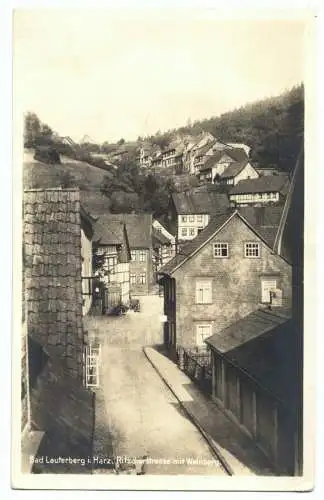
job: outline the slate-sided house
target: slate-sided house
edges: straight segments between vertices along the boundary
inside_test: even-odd
[[[119,263],[118,252],[118,247],[122,245],[125,241],[125,230],[127,235],[127,239],[130,250],[129,273],[129,291],[131,296],[144,295],[148,293],[150,285],[153,283],[153,260],[152,237],[152,216],[149,214],[108,214],[100,217],[96,225],[94,239],[102,255],[104,254],[108,267],[113,268]],[[124,276],[123,281],[126,281]],[[122,263],[126,266],[125,262]]]
[[[161,283],[164,287],[164,310],[168,320],[165,326],[165,343],[173,349],[204,345],[204,339],[220,332],[228,326],[261,307],[269,304],[271,300],[271,292],[276,290],[277,301],[287,307],[291,306],[291,266],[283,257],[273,254],[273,232],[259,231],[257,226],[253,226],[237,210],[231,213],[227,213],[214,217],[203,231],[193,240],[182,246],[181,253],[160,269]]]
[[[29,445],[38,431],[44,433],[38,451],[38,455],[59,456],[86,456],[92,453],[92,446],[94,403],[93,394],[84,388],[84,358],[86,342],[82,319],[84,308],[82,288],[82,267],[91,262],[90,245],[84,244],[86,239],[91,238],[91,218],[81,209],[79,191],[75,189],[35,189],[25,191],[23,201],[23,327],[22,397],[22,429],[24,429],[22,447],[30,451]],[[88,469],[75,467],[74,472],[80,472]]]
[[[168,211],[168,221],[169,225],[176,237],[177,242],[191,240],[197,236],[209,222],[211,216],[226,211],[229,206],[229,201],[226,193],[221,193],[211,185],[207,185],[180,193],[173,193],[170,199]]]
[[[229,191],[230,202],[238,206],[247,206],[253,204],[258,204],[281,203],[283,204],[289,188],[289,177],[285,174],[280,175],[264,176],[258,178],[242,180]]]

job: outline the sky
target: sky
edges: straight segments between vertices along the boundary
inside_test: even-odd
[[[209,118],[256,100],[279,94],[304,80],[304,57],[305,23],[300,19],[221,19],[208,11],[129,11],[44,9],[40,10],[19,10],[14,13],[14,103],[21,111],[32,111],[61,135],[68,135],[77,142],[88,134],[95,142],[126,140],[184,125],[190,120]]]

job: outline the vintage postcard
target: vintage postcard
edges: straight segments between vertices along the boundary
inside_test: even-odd
[[[15,10],[13,18],[13,54],[15,279],[14,283],[12,487],[30,489],[279,490],[304,491],[314,487],[314,346],[313,303],[314,252],[311,198],[304,205],[304,191],[313,185],[307,168],[312,158],[313,96],[315,14],[306,11],[247,11],[236,16],[212,10],[176,9],[90,10],[45,9]]]

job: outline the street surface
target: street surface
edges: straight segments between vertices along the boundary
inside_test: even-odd
[[[152,316],[152,301],[148,301],[149,307],[141,309],[141,313],[131,313],[119,318],[107,317],[98,319],[92,325],[88,324],[89,331],[96,332],[97,339],[101,344],[101,385],[106,408],[107,422],[112,441],[113,454],[120,457],[123,468],[123,461],[147,458],[147,463],[143,469],[139,466],[137,470],[150,474],[176,474],[227,475],[224,471],[203,437],[183,411],[179,403],[154,369],[143,352],[142,347],[147,344],[147,329],[149,324],[162,331],[158,315]]]

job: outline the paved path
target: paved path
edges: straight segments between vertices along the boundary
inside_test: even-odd
[[[152,474],[180,474],[227,475],[216,458],[211,451],[207,443],[200,433],[183,412],[177,400],[163,382],[144,354],[141,347],[133,347],[129,345],[112,345],[107,342],[103,342],[102,349],[102,391],[106,408],[107,422],[112,441],[113,455],[141,458],[147,454],[148,460],[145,473]],[[153,460],[170,460],[170,463],[149,463]],[[174,463],[177,459],[185,461],[183,463]],[[189,462],[199,460],[196,464]]]
[[[187,375],[180,370],[170,359],[155,349],[147,347],[144,350],[147,357],[165,382],[175,395],[178,401],[185,409],[193,420],[205,433],[207,438],[215,450],[219,455],[228,471],[234,475],[273,475],[270,465],[261,452],[256,448],[251,439],[245,436],[240,430],[218,407],[212,400],[204,395],[190,379]]]

